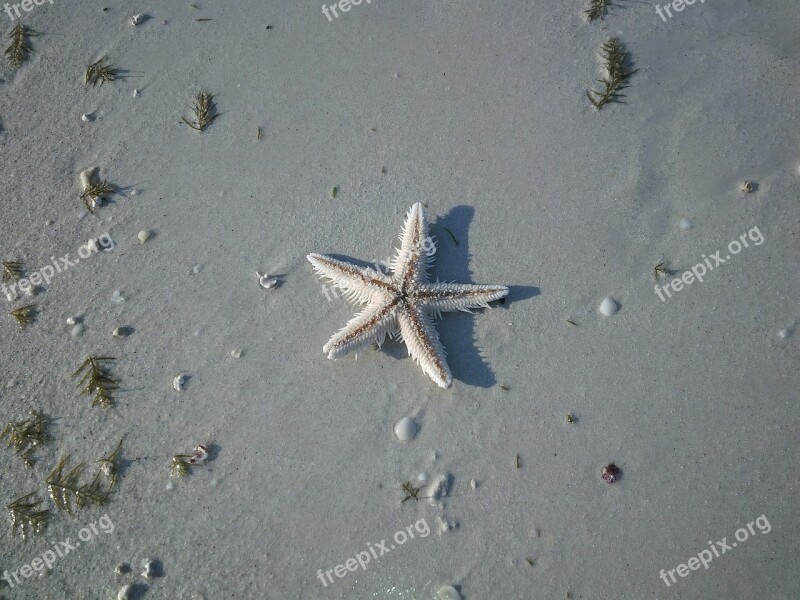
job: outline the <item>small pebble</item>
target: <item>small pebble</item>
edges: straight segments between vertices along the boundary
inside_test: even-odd
[[[196,264],[192,269],[192,273],[195,274],[199,274],[202,269],[202,264]]]
[[[458,591],[452,586],[448,585],[440,587],[437,591],[437,600],[462,600],[462,598]]]
[[[152,233],[150,230],[141,230],[137,235],[138,241],[139,239],[140,244],[143,244],[151,237]]]
[[[81,116],[81,120],[84,122],[88,122],[92,121],[92,114],[90,113],[86,113]]]
[[[141,94],[140,93],[138,89],[134,89],[133,92],[133,97],[137,97]]]
[[[74,326],[70,332],[71,337],[78,337],[84,332],[85,328],[83,324],[79,323]]]
[[[66,324],[70,325],[74,325],[78,323],[80,321],[80,317],[70,317],[66,319]]]
[[[540,533],[538,528],[534,527],[532,528],[531,528],[529,533],[529,537],[534,538],[538,538]]]
[[[114,329],[111,336],[118,337],[126,337],[130,335],[134,332],[133,328],[128,326],[119,327]]]
[[[130,564],[126,563],[120,563],[115,569],[115,573],[121,575],[123,575],[131,572],[131,568]]]
[[[689,229],[693,226],[692,222],[688,219],[686,218],[682,218],[679,223],[679,225],[680,229],[684,230],[688,230]]]
[[[478,484],[476,480],[475,479],[471,479],[470,482],[470,487],[473,491],[474,490],[477,488]]]
[[[745,193],[752,193],[754,190],[754,185],[753,183],[749,181],[745,181],[742,185],[741,187],[741,191]]]
[[[173,380],[173,388],[177,391],[184,391],[184,386],[188,378],[185,374],[178,374]]]
[[[124,301],[125,299],[119,290],[115,290],[112,294],[111,299],[112,302],[116,303],[120,303]]]
[[[230,352],[231,357],[237,359],[241,357],[243,353],[243,349],[239,348],[236,348]]]
[[[617,304],[614,300],[607,296],[601,303],[599,307],[599,311],[602,315],[607,317],[612,315],[617,312],[618,308]]]
[[[791,334],[790,330],[788,328],[784,328],[778,333],[779,337],[783,339],[787,339]]]
[[[165,486],[165,490],[168,491],[170,491],[174,489],[174,483],[171,481],[169,481]]]
[[[131,24],[132,26],[136,26],[140,24],[145,20],[146,16],[142,14],[138,14],[133,16],[131,20]]]
[[[394,432],[396,436],[400,441],[405,442],[411,441],[415,436],[418,430],[418,426],[414,419],[407,416],[398,421],[394,427]]]
[[[129,193],[129,196],[137,196],[139,193],[140,192],[136,189],[132,189]]]

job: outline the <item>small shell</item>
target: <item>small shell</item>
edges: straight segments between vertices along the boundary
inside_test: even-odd
[[[235,348],[237,349],[233,349],[230,353],[231,357],[237,359],[241,357],[243,353],[243,349],[241,348]]]
[[[131,335],[134,331],[132,327],[128,326],[121,326],[123,327],[118,327],[113,330],[112,335],[119,338],[124,337]]]
[[[93,120],[93,115],[90,113],[86,113],[81,116],[81,120],[84,122],[89,122]]]
[[[74,325],[78,323],[80,321],[80,317],[70,317],[66,319],[66,324],[70,325]]]
[[[755,188],[753,183],[749,181],[745,181],[741,186],[740,190],[744,193],[751,193],[753,192]]]
[[[131,24],[132,26],[136,26],[142,23],[145,19],[145,15],[143,14],[138,14],[133,16],[131,20]]]
[[[159,570],[157,561],[150,559],[142,562],[142,568],[144,569],[141,575],[144,578],[149,580],[154,578],[158,576],[158,572]]]
[[[197,465],[205,463],[208,457],[208,449],[206,445],[201,444],[196,446],[191,457],[188,462],[193,465]]]
[[[79,177],[82,188],[85,191],[93,181],[99,169],[98,167],[89,167],[81,172]]]
[[[144,244],[152,235],[152,232],[149,230],[141,230],[137,235],[138,241],[139,239],[140,244]]]
[[[279,279],[273,277],[271,278],[266,274],[262,274],[256,273],[259,278],[259,283],[263,289],[271,289],[277,286],[279,282]]]
[[[615,301],[607,296],[601,303],[599,307],[599,312],[604,316],[608,317],[616,313],[619,307]]]
[[[185,374],[179,374],[174,378],[172,383],[173,387],[176,391],[183,391],[186,382],[188,378]]]

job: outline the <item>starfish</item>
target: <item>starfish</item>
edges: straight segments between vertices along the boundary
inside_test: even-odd
[[[424,209],[419,202],[409,209],[400,237],[401,245],[389,266],[391,275],[319,254],[309,254],[307,258],[318,275],[332,281],[335,287],[344,290],[346,298],[355,304],[367,306],[327,342],[323,349],[329,358],[334,360],[354,351],[358,351],[374,342],[380,347],[388,334],[405,342],[409,354],[428,376],[442,388],[449,388],[452,383],[452,376],[445,357],[445,352],[432,321],[443,312],[460,310],[470,312],[470,308],[489,307],[489,302],[505,297],[509,291],[506,286],[429,282],[427,272],[431,265],[435,247],[427,233],[428,227]]]

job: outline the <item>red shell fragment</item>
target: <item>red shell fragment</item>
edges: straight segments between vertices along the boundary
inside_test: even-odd
[[[613,462],[602,468],[602,477],[604,481],[610,484],[615,482],[620,475],[620,470]]]

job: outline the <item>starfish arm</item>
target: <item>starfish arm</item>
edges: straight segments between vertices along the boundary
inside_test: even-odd
[[[504,286],[446,283],[427,284],[418,286],[415,296],[432,314],[437,315],[443,312],[449,312],[458,310],[470,312],[471,308],[488,308],[490,302],[503,298],[509,293],[509,289]]]
[[[428,226],[424,208],[420,203],[415,203],[409,210],[400,235],[401,244],[390,264],[393,275],[394,281],[405,289],[412,283],[422,283],[427,282],[427,270],[431,266],[434,250],[432,242],[428,236]]]
[[[395,299],[389,301],[381,300],[372,302],[361,312],[353,318],[327,342],[323,349],[328,358],[334,360],[354,351],[358,350],[374,342],[381,346],[387,333],[394,335],[397,330],[396,307],[399,300]]]
[[[412,304],[398,311],[398,319],[401,335],[408,349],[409,354],[428,376],[438,385],[443,388],[449,388],[452,383],[452,376],[445,357],[446,353],[440,341],[430,316],[425,310]]]
[[[386,292],[391,286],[391,278],[370,268],[364,268],[324,255],[312,253],[307,256],[307,260],[311,263],[318,276],[331,280],[335,286],[344,291],[344,296],[354,304],[366,304],[386,298]]]

